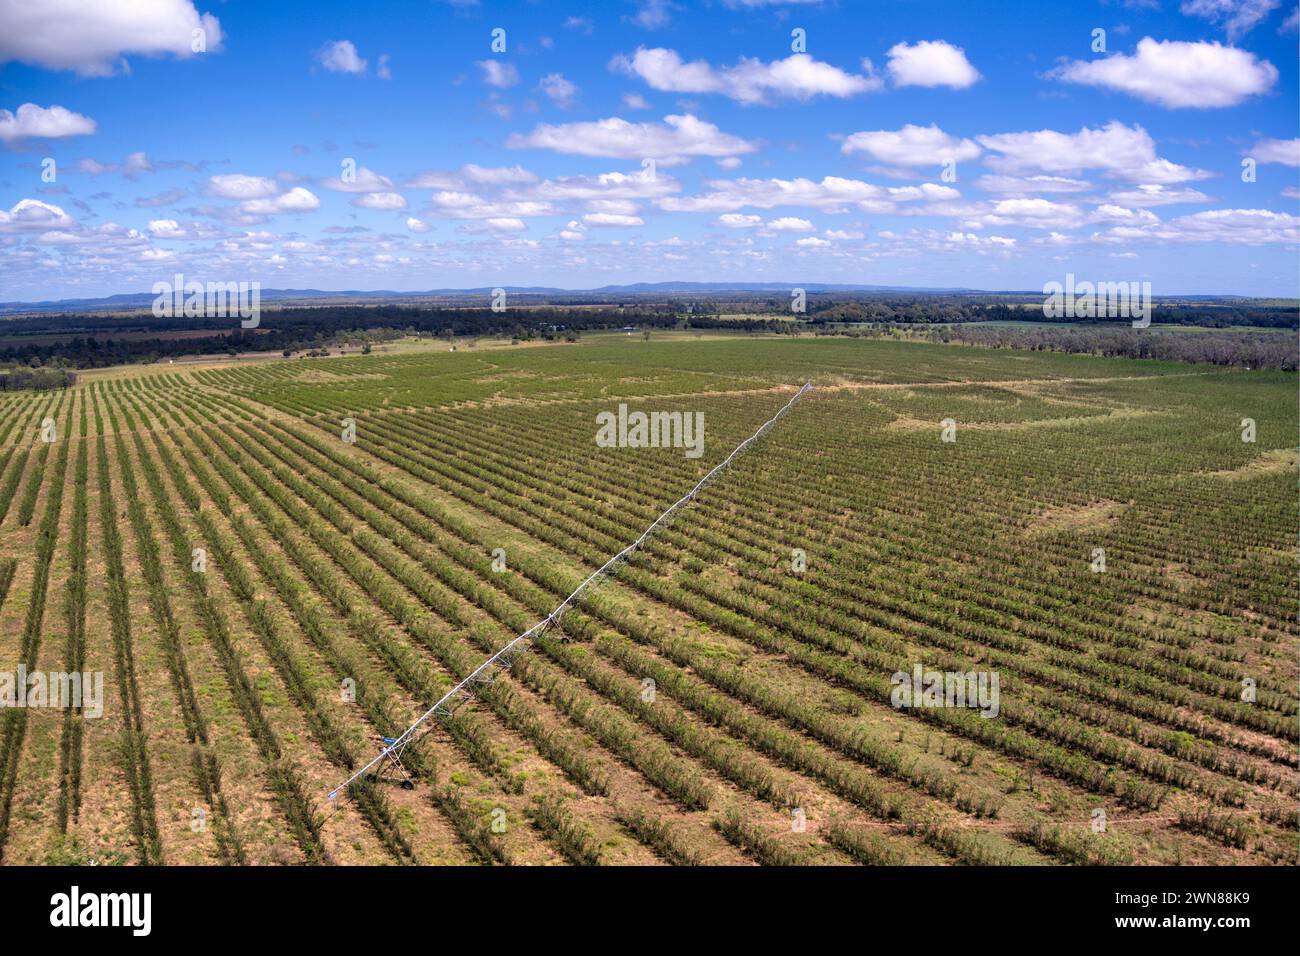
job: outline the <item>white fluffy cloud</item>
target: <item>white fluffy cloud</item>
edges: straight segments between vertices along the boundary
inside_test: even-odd
[[[319,207],[320,201],[313,193],[302,187],[295,187],[275,197],[245,200],[240,207],[243,212],[249,215],[258,217],[286,213],[311,211]]]
[[[536,182],[538,177],[530,171],[518,165],[507,167],[484,167],[473,164],[467,164],[458,171],[431,170],[420,173],[403,184],[407,188],[428,188],[444,190],[462,190],[471,185],[504,185]]]
[[[1222,25],[1230,42],[1234,42],[1252,29],[1280,5],[1281,0],[1184,0],[1180,7],[1182,14],[1200,17]]]
[[[0,232],[40,231],[72,227],[74,222],[61,207],[32,199],[22,199],[7,212],[0,208]]]
[[[208,183],[208,193],[221,198],[241,200],[261,199],[275,195],[279,190],[278,184],[270,178],[240,174],[223,174],[210,177]]]
[[[616,200],[656,199],[679,192],[682,185],[674,177],[660,173],[651,176],[648,171],[630,174],[615,171],[594,176],[561,177],[547,180],[527,189],[511,191],[508,195],[512,198],[535,198],[550,201],[569,201],[606,202]]]
[[[537,175],[518,165],[506,167],[483,167],[472,163],[462,167],[461,174],[470,182],[481,184],[499,185],[532,182],[537,180]]]
[[[209,54],[220,50],[223,36],[219,20],[210,14],[199,14],[191,0],[122,0],[88,3],[83,0],[0,0],[0,62],[16,60],[52,69],[71,69],[83,75],[106,76],[116,72],[125,54],[136,53],[152,56],[166,54],[187,58],[196,54],[195,45],[200,45]]]
[[[477,223],[468,223],[459,227],[459,231],[467,233],[481,233],[502,234],[517,233],[523,231],[528,227],[522,219],[511,217],[493,217]]]
[[[335,191],[365,193],[387,192],[393,190],[393,184],[390,179],[364,166],[356,167],[355,174],[345,181],[341,176],[328,179],[321,182],[322,186]]]
[[[1260,140],[1246,153],[1260,163],[1275,163],[1293,167],[1300,167],[1300,138],[1288,140],[1270,139]]]
[[[998,155],[986,158],[985,163],[997,172],[1018,175],[1026,173],[1075,174],[1089,170],[1099,170],[1109,177],[1142,183],[1176,183],[1207,178],[1210,174],[1204,171],[1182,166],[1157,156],[1154,142],[1144,128],[1113,121],[1099,129],[1084,128],[1076,133],[1064,133],[1051,130],[1042,130],[979,136],[977,140],[982,146]]]
[[[362,194],[354,199],[351,204],[363,208],[379,210],[398,210],[406,208],[408,201],[399,193],[391,191],[382,191]]]
[[[483,73],[483,80],[488,85],[500,89],[508,88],[518,83],[519,77],[517,68],[512,64],[497,60],[484,60],[477,63]]]
[[[141,175],[155,171],[153,164],[149,161],[145,152],[139,151],[128,155],[124,163],[106,163],[90,158],[84,158],[80,160],[77,166],[78,171],[94,176],[110,173],[120,173],[129,179],[134,180]]]
[[[555,125],[540,124],[529,134],[512,134],[505,144],[511,148],[541,148],[569,154],[630,159],[652,158],[668,162],[680,161],[693,156],[727,156],[752,152],[758,147],[744,139],[724,133],[714,125],[688,114],[665,116],[663,123],[634,123],[615,117],[594,121]]]
[[[552,73],[543,77],[539,84],[539,89],[557,106],[563,108],[570,106],[578,91],[578,87],[559,73]]]
[[[1067,203],[1060,203],[1041,198],[1013,198],[994,201],[988,212],[979,217],[980,224],[1000,226],[1015,225],[1033,228],[1068,228],[1080,225],[1084,217],[1080,207]]]
[[[991,174],[982,176],[974,182],[976,186],[986,192],[999,194],[1024,196],[1045,193],[1072,193],[1088,191],[1092,188],[1092,184],[1084,180],[1067,177],[1041,174],[1025,176]]]
[[[852,74],[802,53],[768,63],[752,58],[743,58],[734,66],[716,68],[704,60],[685,62],[675,50],[641,47],[630,57],[618,55],[611,62],[610,67],[639,77],[655,90],[683,93],[717,93],[746,104],[765,103],[776,97],[806,100],[818,95],[846,97],[878,89],[883,85],[876,76]]]
[[[776,219],[769,220],[765,225],[766,229],[778,232],[813,232],[815,228],[811,221],[798,217],[781,217]]]
[[[534,200],[491,200],[474,193],[452,190],[440,190],[431,195],[430,211],[445,218],[462,219],[518,219],[552,214],[554,210],[550,203]]]
[[[1260,209],[1221,209],[1204,211],[1172,220],[1156,235],[1161,238],[1188,241],[1217,241],[1248,245],[1259,245],[1275,243],[1300,243],[1300,216]]]
[[[172,219],[149,220],[148,227],[150,234],[159,238],[183,238],[185,234],[178,222]]]
[[[408,217],[406,221],[407,228],[412,232],[417,233],[424,233],[429,231],[431,227],[427,223],[420,219],[415,217]]]
[[[938,166],[948,161],[966,161],[978,157],[981,152],[979,145],[968,139],[959,139],[944,132],[935,124],[925,127],[909,124],[896,131],[883,130],[858,132],[846,137],[840,148],[844,154],[863,152],[888,165],[901,167]]]
[[[1277,81],[1278,71],[1272,64],[1243,49],[1206,42],[1160,41],[1147,37],[1139,41],[1135,55],[1117,54],[1101,59],[1069,62],[1052,71],[1050,75],[1061,80],[1119,91],[1168,108],[1214,108],[1232,106],[1270,89]]]
[[[1113,191],[1106,197],[1111,201],[1128,206],[1143,207],[1151,207],[1183,203],[1201,203],[1210,201],[1210,197],[1198,190],[1188,187],[1172,187],[1162,184],[1140,184],[1129,188]]]
[[[664,211],[729,213],[747,207],[764,209],[789,206],[838,213],[855,209],[871,212],[892,212],[901,203],[920,201],[940,202],[960,198],[955,188],[932,183],[910,186],[887,188],[859,180],[828,176],[819,181],[803,178],[792,179],[756,179],[714,180],[707,183],[708,192],[686,197],[672,196],[659,200],[658,204]],[[747,227],[756,224],[745,217],[722,216],[717,224],[736,228]]]
[[[326,44],[317,54],[317,60],[327,71],[354,74],[361,74],[365,72],[367,65],[367,60],[359,56],[357,49],[351,41],[345,40],[337,40]]]
[[[644,225],[644,220],[637,216],[600,212],[598,213],[590,213],[583,216],[583,223],[590,226],[610,226],[631,227]]]
[[[763,223],[762,216],[736,213],[727,213],[717,217],[716,224],[726,228],[739,229],[755,228]]]
[[[865,201],[882,199],[888,195],[883,188],[867,182],[837,177],[824,177],[820,182],[801,177],[793,180],[744,178],[733,180],[716,180],[708,182],[709,192],[689,197],[669,197],[659,201],[660,207],[668,211],[697,212],[731,212],[745,207],[764,208],[791,206],[821,209],[828,212],[843,211]]]
[[[93,134],[96,130],[96,124],[94,120],[57,105],[45,108],[32,103],[24,103],[14,112],[0,109],[0,141],[8,143],[31,138],[54,139]]]
[[[946,87],[963,90],[975,83],[982,77],[967,59],[964,50],[941,40],[931,41],[920,41],[914,44],[898,43],[888,51],[886,68],[895,86]]]

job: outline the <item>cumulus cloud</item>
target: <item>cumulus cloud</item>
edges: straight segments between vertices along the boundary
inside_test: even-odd
[[[1246,154],[1260,163],[1275,163],[1293,167],[1300,167],[1300,138],[1290,140],[1266,139],[1258,141]]]
[[[19,106],[15,112],[0,109],[0,140],[7,144],[26,139],[59,139],[73,136],[93,134],[96,130],[96,121],[58,105],[45,108],[29,102]]]
[[[943,236],[942,243],[955,246],[986,247],[992,247],[1006,249],[1015,247],[1017,240],[1013,238],[993,235],[989,236],[979,236],[973,233],[967,232],[954,231]]]
[[[427,223],[420,219],[415,217],[407,217],[406,224],[409,231],[416,233],[424,233],[429,231],[431,227]]]
[[[406,208],[408,201],[399,193],[391,191],[365,193],[353,199],[351,204],[363,208],[379,210],[398,210]]]
[[[482,71],[484,82],[488,85],[500,89],[508,88],[517,84],[519,80],[518,69],[512,64],[493,59],[489,60],[478,61],[477,64]]]
[[[908,167],[938,165],[951,161],[965,161],[974,159],[981,154],[980,146],[970,139],[959,139],[944,132],[935,124],[925,127],[909,124],[896,131],[879,130],[854,133],[844,139],[840,150],[846,154],[861,152],[891,166]]]
[[[1280,5],[1281,0],[1184,0],[1180,7],[1182,14],[1204,18],[1222,26],[1230,42],[1234,42],[1250,31]]]
[[[1128,208],[1111,203],[1102,203],[1094,210],[1088,218],[1088,222],[1117,224],[1129,226],[1150,226],[1159,223],[1159,218],[1148,210]]]
[[[982,76],[967,60],[964,50],[941,40],[931,41],[920,41],[914,44],[898,43],[888,51],[886,68],[895,86],[944,87],[955,89],[965,89],[978,81]]]
[[[153,236],[161,238],[179,238],[183,237],[184,233],[177,221],[172,219],[161,219],[159,220],[151,220],[148,224],[149,231]]]
[[[474,164],[468,164],[461,168],[461,173],[469,182],[481,184],[501,185],[533,182],[537,180],[537,175],[519,165],[504,167],[484,167]]]
[[[665,116],[663,123],[634,123],[615,117],[594,121],[555,125],[540,124],[529,134],[512,134],[505,144],[510,148],[541,148],[569,154],[630,159],[653,158],[661,161],[674,162],[697,156],[726,156],[752,152],[757,148],[755,144],[723,132],[714,125],[688,114]]]
[[[354,44],[346,39],[328,42],[317,54],[317,60],[327,71],[354,74],[361,74],[365,72],[367,65],[367,60],[360,57]]]
[[[1030,131],[978,136],[977,140],[984,148],[1000,155],[985,158],[985,163],[997,172],[1018,175],[1026,173],[1073,174],[1095,169],[1110,177],[1141,183],[1176,183],[1207,178],[1211,173],[1177,164],[1157,156],[1154,141],[1142,126],[1129,127],[1115,120],[1099,129],[1084,128],[1075,134],[1049,130]]]
[[[1277,67],[1247,51],[1213,42],[1158,41],[1148,37],[1139,41],[1135,55],[1118,54],[1095,60],[1068,62],[1051,71],[1050,76],[1064,81],[1115,90],[1169,108],[1215,108],[1232,106],[1270,89],[1278,79]]]
[[[219,20],[210,14],[199,14],[191,0],[155,0],[144,2],[87,3],[82,0],[42,0],[38,3],[3,0],[0,4],[0,62],[19,61],[55,70],[69,69],[86,76],[108,76],[124,65],[123,57],[131,52],[151,56],[168,54],[186,59],[201,52],[211,53],[220,51],[223,35]]]
[[[1300,216],[1260,209],[1220,209],[1201,212],[1177,218],[1169,222],[1166,228],[1155,234],[1161,238],[1188,241],[1217,241],[1247,245],[1259,245],[1275,243],[1300,244]]]
[[[1162,184],[1140,184],[1129,188],[1113,191],[1106,197],[1111,201],[1129,206],[1144,207],[1151,207],[1183,203],[1201,203],[1210,201],[1210,197],[1196,189],[1188,187],[1172,187]]]
[[[672,5],[670,0],[640,0],[638,12],[631,20],[643,28],[652,30],[662,28],[670,22]]]
[[[824,177],[820,182],[801,177],[792,180],[776,179],[756,179],[716,180],[708,182],[709,192],[689,197],[667,197],[658,203],[665,211],[697,212],[731,212],[745,207],[770,208],[781,206],[796,206],[821,209],[828,212],[843,211],[864,201],[884,198],[887,194],[881,187],[861,181],[837,177]]]
[[[198,222],[182,225],[176,219],[164,219],[150,220],[147,227],[148,235],[158,239],[187,240],[209,240],[222,238],[224,234],[222,230],[209,224]]]
[[[294,187],[286,192],[269,198],[250,199],[241,203],[240,209],[249,216],[258,217],[273,215],[282,213],[303,212],[314,210],[319,207],[320,201],[313,193],[302,187]]]
[[[210,177],[208,183],[208,193],[219,198],[242,200],[259,199],[275,195],[279,190],[278,184],[270,178],[240,174],[223,174]]]
[[[498,200],[488,199],[474,193],[452,190],[443,190],[432,193],[429,210],[443,218],[464,219],[518,219],[552,214],[554,210],[550,203],[534,200]]]
[[[603,212],[584,214],[582,221],[589,226],[608,226],[631,227],[644,225],[644,220],[638,216]]]
[[[539,84],[539,89],[557,106],[563,108],[569,107],[578,92],[578,87],[559,73],[552,73],[543,77]]]
[[[894,211],[898,204],[920,200],[941,201],[956,199],[961,194],[954,188],[931,183],[914,186],[886,188],[860,180],[828,176],[819,181],[803,178],[791,179],[756,179],[714,180],[707,183],[708,192],[686,197],[671,196],[658,201],[658,205],[666,211],[730,213],[743,208],[801,207],[835,213],[856,209],[872,212]],[[719,225],[750,225],[742,219],[720,220]]]
[[[139,208],[155,208],[173,204],[188,195],[187,191],[182,188],[176,188],[157,195],[135,198],[134,205]]]
[[[504,185],[536,182],[538,178],[535,174],[519,165],[507,167],[484,167],[473,164],[467,164],[458,171],[428,170],[418,174],[403,184],[407,188],[425,188],[455,190],[464,189],[471,185]]]
[[[494,234],[507,233],[516,233],[524,231],[527,227],[522,219],[510,217],[493,217],[478,223],[468,223],[459,227],[459,231],[466,233],[490,233]]]
[[[985,192],[1009,195],[1030,195],[1042,193],[1068,193],[1083,192],[1092,189],[1092,184],[1084,180],[1067,177],[1041,174],[1026,176],[1020,176],[991,174],[982,176],[975,181],[975,185]]]
[[[726,228],[739,229],[755,228],[763,223],[762,216],[736,213],[727,213],[720,216],[715,220],[717,224]]]
[[[7,212],[0,208],[0,232],[20,232],[67,228],[74,225],[72,218],[59,206],[32,199],[22,199]]]
[[[1084,217],[1082,210],[1074,204],[1057,202],[1039,198],[1014,198],[998,200],[992,203],[988,211],[979,217],[979,224],[1001,226],[1014,225],[1040,229],[1072,227],[1082,224]]]
[[[388,178],[364,166],[360,166],[355,169],[355,174],[346,180],[341,176],[329,178],[321,182],[321,186],[335,191],[365,193],[385,192],[393,190],[393,182]]]
[[[641,47],[630,57],[619,55],[610,62],[611,68],[639,77],[655,90],[683,93],[716,93],[746,104],[765,103],[776,97],[806,100],[818,95],[846,97],[878,89],[883,85],[877,76],[851,74],[803,53],[767,63],[754,58],[742,58],[735,66],[715,68],[704,60],[684,62],[678,53],[670,49]]]
[[[511,198],[536,198],[551,201],[573,201],[602,202],[660,198],[681,191],[681,182],[666,174],[652,174],[648,171],[628,174],[616,171],[592,176],[559,177],[546,180],[525,190],[515,190],[508,193]]]
[[[764,225],[766,229],[778,232],[809,232],[814,231],[815,227],[809,220],[797,217],[782,217],[770,220]]]

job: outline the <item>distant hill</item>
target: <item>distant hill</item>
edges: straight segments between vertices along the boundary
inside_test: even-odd
[[[812,293],[847,292],[870,293],[971,294],[981,290],[961,288],[935,288],[900,286],[780,282],[743,283],[668,281],[605,286],[592,289],[566,289],[542,286],[507,286],[398,292],[389,290],[261,289],[261,303],[306,303],[339,300],[398,303],[432,299],[456,299],[491,295],[496,287],[514,295],[607,298],[622,296],[767,293],[776,292],[787,294],[796,286]],[[109,311],[132,311],[149,308],[156,297],[151,293],[125,293],[104,297],[0,303],[0,315],[49,312]]]

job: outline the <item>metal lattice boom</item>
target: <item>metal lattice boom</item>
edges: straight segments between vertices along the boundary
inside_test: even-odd
[[[813,386],[807,382],[780,410],[715,466],[685,495],[669,507],[652,522],[636,540],[620,551],[589,576],[547,616],[506,644],[476,668],[421,715],[399,736],[395,738],[375,757],[329,794],[330,800],[385,761],[396,762],[406,747],[431,726],[430,718],[449,719],[461,705],[477,696],[476,689],[490,684],[527,650],[528,644],[559,623],[560,618],[582,593],[613,572],[615,568],[646,541],[678,511],[687,505],[719,474],[777,423]]]

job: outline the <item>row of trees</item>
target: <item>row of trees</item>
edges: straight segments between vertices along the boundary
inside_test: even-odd
[[[1295,371],[1300,353],[1292,336],[1273,332],[1206,331],[1200,332],[1170,332],[1147,329],[1070,328],[1050,327],[1039,328],[972,326],[957,326],[929,332],[931,341],[954,342],[992,347],[1093,354],[1114,357],[1145,358],[1255,368],[1272,368]]]
[[[32,390],[44,390],[68,388],[76,383],[76,373],[62,368],[32,368],[20,366],[6,369],[0,368],[0,391],[27,389]]]

